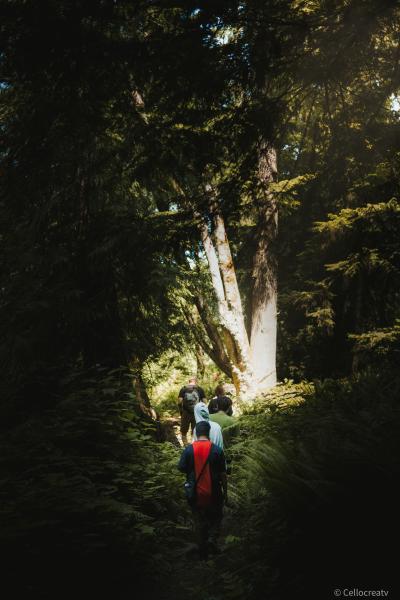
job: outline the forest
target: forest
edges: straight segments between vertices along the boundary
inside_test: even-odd
[[[326,600],[341,596],[398,596],[398,572],[400,444],[400,4],[392,0],[0,0],[0,112],[1,116],[0,307],[0,535],[2,554],[1,594],[8,600],[133,599],[184,600]],[[230,446],[229,505],[225,508],[218,555],[204,562],[193,555],[192,520],[177,465],[183,449],[179,435],[178,390],[195,374],[209,401],[220,382],[230,388],[240,431]]]

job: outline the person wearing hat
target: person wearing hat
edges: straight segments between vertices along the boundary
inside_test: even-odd
[[[228,501],[227,487],[226,464],[224,453],[222,449],[210,441],[210,421],[201,420],[195,425],[196,440],[183,450],[178,466],[179,470],[186,474],[187,483],[194,491],[190,501],[200,557],[206,560],[210,551],[217,551],[216,541],[223,516],[223,507]]]

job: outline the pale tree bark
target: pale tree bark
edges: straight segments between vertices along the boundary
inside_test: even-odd
[[[239,396],[246,401],[256,395],[264,392],[276,384],[277,287],[276,261],[273,246],[277,233],[277,208],[275,195],[269,190],[269,184],[274,181],[277,172],[276,155],[274,148],[263,141],[260,145],[258,175],[260,204],[256,208],[258,225],[257,230],[257,245],[253,261],[251,301],[250,337],[247,332],[243,308],[232,255],[223,217],[218,209],[215,194],[209,185],[205,188],[210,197],[210,206],[214,228],[213,235],[210,234],[208,226],[204,219],[200,219],[201,238],[207,259],[216,300],[223,342],[232,372],[232,378]]]
[[[226,311],[227,307],[223,282],[219,268],[219,262],[215,247],[209,233],[207,224],[200,215],[196,215],[199,219],[199,224],[202,243],[207,259],[209,266],[212,283],[218,306],[218,311],[222,314]]]
[[[215,242],[217,250],[219,266],[224,287],[225,295],[228,307],[233,317],[235,328],[232,334],[236,344],[239,358],[245,369],[249,365],[250,359],[250,350],[248,338],[244,320],[244,314],[232,256],[222,215],[216,211],[214,215],[215,231]]]
[[[253,374],[258,392],[263,392],[276,384],[276,348],[277,326],[277,267],[274,244],[277,235],[278,217],[276,197],[269,189],[269,185],[276,178],[277,164],[275,149],[263,141],[260,148],[259,163],[259,177],[261,202],[258,211],[257,246],[253,261],[253,285],[251,302],[251,323],[250,346]]]
[[[218,238],[214,244],[206,222],[200,218],[200,229],[203,246],[208,262],[212,284],[216,299],[219,321],[222,331],[222,336],[227,357],[228,357],[233,381],[238,394],[243,397],[251,394],[252,381],[250,359],[250,346],[244,322],[244,317],[237,282],[236,275],[222,216],[218,215],[216,223],[216,230],[218,227]]]

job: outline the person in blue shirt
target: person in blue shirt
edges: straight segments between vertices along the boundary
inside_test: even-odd
[[[196,424],[202,421],[207,421],[210,425],[210,440],[222,450],[224,449],[222,430],[220,425],[218,423],[210,421],[210,417],[208,407],[204,402],[200,401],[195,405],[194,410],[194,415]],[[197,440],[196,431],[194,428],[193,435],[193,441]]]

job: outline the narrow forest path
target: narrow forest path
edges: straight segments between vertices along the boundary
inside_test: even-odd
[[[218,540],[218,552],[209,554],[206,560],[200,558],[195,536],[193,520],[187,507],[182,488],[182,520],[177,521],[175,530],[168,551],[172,568],[169,574],[169,582],[164,591],[166,599],[170,600],[172,594],[175,600],[221,600],[225,597],[226,589],[230,589],[230,597],[235,598],[234,583],[235,579],[230,571],[230,565],[240,563],[239,548],[234,542],[240,539],[246,528],[246,515],[241,513],[239,507],[233,502],[224,507],[224,515]],[[166,441],[173,444],[176,449],[177,462],[184,447],[180,431],[180,416],[160,415],[160,421],[161,427]],[[232,484],[228,475],[228,491]],[[182,473],[182,486],[186,477]],[[173,590],[168,586],[173,582]],[[188,437],[191,443],[191,437],[189,432]]]
[[[226,540],[238,536],[245,523],[244,515],[242,515],[241,524],[238,528],[238,521],[234,516],[234,509],[225,507],[221,530],[218,542],[219,553],[215,554],[210,554],[207,560],[200,559],[197,545],[194,536],[193,525],[191,519],[187,520],[186,527],[179,525],[176,530],[176,538],[169,548],[172,567],[169,576],[173,586],[173,590],[166,588],[165,593],[165,598],[170,600],[171,596],[176,600],[222,600],[225,596],[226,589],[230,586],[230,578],[229,565],[241,561],[233,545],[226,542]]]

